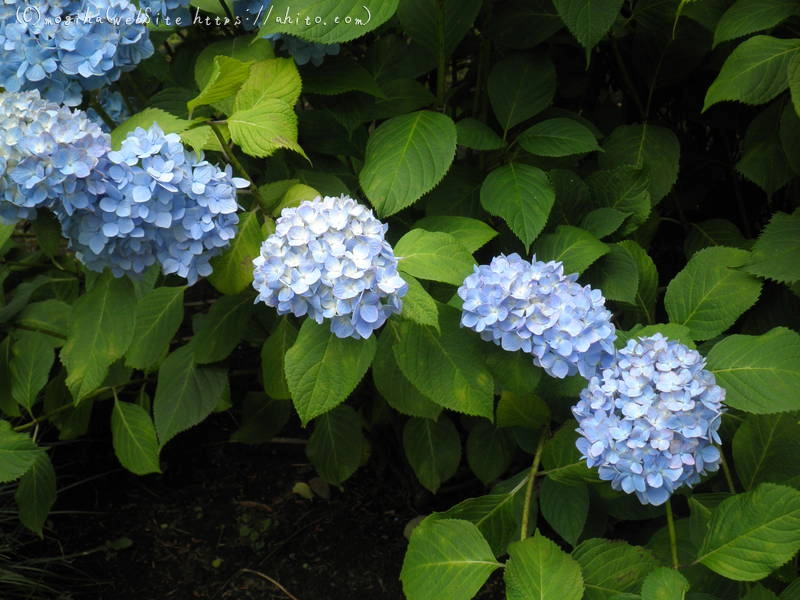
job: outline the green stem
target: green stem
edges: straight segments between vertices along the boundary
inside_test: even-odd
[[[224,136],[221,131],[217,122],[209,121],[207,123],[215,135],[221,147],[226,160],[231,164],[238,173],[250,183],[250,188],[258,203],[267,215],[268,202],[261,195],[257,187],[245,168],[235,155],[230,149]]]
[[[524,500],[521,526],[520,539],[524,541],[528,536],[528,532],[530,513],[530,508],[536,476],[540,462],[546,436],[546,430],[543,430],[536,448],[532,465],[529,473]]]
[[[677,539],[673,515],[671,504],[671,500],[668,499],[665,505],[668,531],[670,544],[672,563],[673,568],[677,570],[679,566],[677,546]]]
[[[91,94],[89,100],[89,105],[94,109],[108,127],[112,130],[118,127],[116,123],[105,110],[100,103],[97,98],[97,94]]]
[[[731,494],[736,494],[736,489],[730,469],[725,459],[724,454],[720,450],[720,461],[722,468],[729,490]]]

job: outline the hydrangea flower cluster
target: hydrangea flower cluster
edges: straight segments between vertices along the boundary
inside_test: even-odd
[[[121,93],[107,88],[103,88],[98,95],[97,100],[102,108],[114,123],[118,124],[123,122],[131,116],[130,112]],[[93,108],[87,109],[87,115],[97,123],[103,131],[109,132],[110,130],[108,126]]]
[[[721,453],[712,443],[721,443],[718,433],[725,391],[716,384],[713,374],[704,369],[705,361],[699,353],[656,333],[652,336],[629,341],[618,353],[613,365],[591,380],[572,412],[579,422],[577,446],[589,467],[598,467],[600,479],[610,481],[614,489],[636,494],[643,504],[662,505],[679,486],[696,484],[704,473],[717,471]]]
[[[188,7],[190,3],[189,0],[139,0],[140,9],[154,22],[160,23],[164,22],[164,17],[168,17],[171,21],[171,24],[176,24],[175,20],[181,18],[181,26],[188,26],[191,22],[191,16]]]
[[[82,91],[96,89],[117,80],[122,72],[130,70],[154,52],[146,25],[138,15],[136,6],[128,0],[42,0],[34,5],[22,0],[4,0],[0,5],[0,51],[4,57],[0,64],[0,86],[9,91],[39,89],[46,99],[72,106],[80,105]]]
[[[578,284],[576,274],[564,275],[562,262],[526,261],[517,254],[496,256],[489,265],[476,266],[474,272],[466,278],[458,293],[463,301],[461,324],[478,332],[485,341],[491,341],[509,351],[522,350],[533,355],[533,362],[554,377],[561,378],[579,373],[588,380],[600,369],[610,364],[614,353],[615,328],[601,292]]]
[[[326,319],[331,319],[331,331],[339,338],[367,338],[393,314],[400,313],[402,306],[401,298],[409,287],[397,272],[397,260],[390,245],[384,238],[387,226],[374,217],[371,210],[347,196],[318,198],[301,203],[297,208],[285,208],[276,222],[276,230],[262,245],[259,257],[254,259],[254,287],[259,293],[257,299],[276,309],[279,314],[293,314],[299,317],[306,314],[320,324]]]
[[[327,55],[339,55],[340,47],[339,43],[329,44],[323,44],[310,42],[294,36],[285,35],[281,37],[282,43],[282,49],[289,53],[294,59],[297,64],[302,66],[310,62],[315,66],[320,66]]]
[[[92,200],[93,194],[90,176],[110,148],[110,138],[83,112],[42,100],[38,91],[0,93],[0,220],[10,223],[23,219],[34,219],[38,207],[51,208],[62,199],[74,206],[87,207]]]
[[[176,273],[193,284],[199,276],[208,276],[212,270],[209,260],[224,248],[236,234],[237,214],[236,189],[248,186],[248,181],[233,177],[230,165],[222,170],[185,150],[177,134],[165,134],[156,124],[146,130],[139,128],[128,134],[118,151],[109,151],[90,182],[97,201],[85,206],[78,206],[66,198],[55,209],[65,235],[81,261],[95,271],[109,266],[116,275],[137,274],[156,262],[160,263],[165,273]]]

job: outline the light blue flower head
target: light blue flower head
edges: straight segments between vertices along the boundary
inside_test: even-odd
[[[614,351],[615,330],[601,291],[577,284],[577,274],[563,275],[563,263],[537,261],[534,257],[529,263],[516,254],[496,256],[489,265],[477,266],[457,291],[463,302],[461,324],[479,333],[484,340],[493,342],[508,351],[522,350],[533,355],[533,362],[554,377],[561,378],[579,373],[588,379],[611,362]]]
[[[0,93],[0,194],[0,220],[11,223],[21,219],[35,219],[37,207],[52,208],[57,202],[80,206],[88,206],[92,194],[89,181],[90,175],[110,148],[110,139],[83,111],[75,110],[41,99],[38,90]]]
[[[704,473],[717,471],[720,459],[718,429],[723,411],[724,389],[716,385],[714,374],[704,369],[705,361],[699,353],[680,343],[655,335],[630,341],[617,355],[613,365],[592,379],[572,411],[579,423],[577,446],[589,467],[597,467],[600,479],[610,481],[614,489],[636,494],[643,504],[661,505],[680,486],[697,484]]]
[[[254,259],[254,287],[259,293],[257,299],[276,309],[279,314],[307,315],[320,324],[326,319],[331,320],[331,331],[339,338],[366,339],[393,314],[401,313],[402,299],[409,286],[397,273],[397,260],[390,245],[384,238],[388,226],[376,219],[371,210],[347,196],[318,198],[304,202],[295,208],[285,208],[276,222],[276,231],[262,243],[260,256]]]

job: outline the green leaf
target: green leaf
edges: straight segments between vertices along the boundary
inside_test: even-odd
[[[448,233],[455,237],[459,243],[471,253],[476,251],[498,235],[497,231],[482,221],[472,218],[460,216],[441,216],[435,215],[422,218],[414,224],[414,228]]]
[[[658,274],[654,262],[641,246],[633,240],[625,240],[617,244],[636,261],[639,277],[638,289],[636,295],[635,307],[646,323],[653,323],[655,319],[654,314],[658,283]]]
[[[544,55],[524,55],[518,54],[502,60],[494,64],[488,76],[488,93],[493,110],[505,134],[516,125],[534,116],[552,104],[556,88],[556,73],[552,62]]]
[[[674,132],[668,128],[647,124],[619,125],[603,143],[604,153],[599,156],[599,166],[604,169],[611,169],[626,165],[645,170],[649,180],[648,189],[653,205],[658,204],[670,191],[678,178],[680,153],[680,144]],[[624,210],[620,205],[615,207]]]
[[[746,249],[747,243],[737,226],[727,219],[710,219],[710,220],[690,223],[691,229],[684,243],[684,252],[689,258],[699,250],[712,246],[725,246]]]
[[[602,39],[612,26],[618,15],[623,4],[623,0],[592,0],[588,2],[584,0],[554,0],[553,2],[560,16],[570,31],[587,51],[587,59],[592,48]]]
[[[199,366],[194,361],[194,349],[191,344],[179,348],[171,353],[162,363],[158,372],[158,379],[153,406],[154,423],[161,448],[177,434],[203,421],[226,396],[228,383],[225,370],[217,367]]]
[[[116,455],[123,466],[130,471],[138,475],[143,475],[151,473],[160,473],[159,456],[160,449],[153,420],[145,409],[137,404],[115,400],[111,418],[111,429],[113,445]]]
[[[272,99],[281,100],[291,107],[297,102],[303,85],[294,60],[290,58],[275,58],[257,62],[251,66],[248,76],[237,93],[234,103],[234,112],[253,108],[266,99]]]
[[[577,434],[576,429],[577,424],[574,420],[566,422],[545,444],[542,455],[542,465],[548,472],[548,477],[561,483],[572,484],[587,481],[596,481],[596,472],[587,468],[585,463],[576,447]]]
[[[708,368],[716,377],[719,385],[727,390],[726,404],[749,413],[764,414],[800,410],[800,398],[796,392],[800,387],[800,334],[786,328],[778,327],[761,336],[732,335],[717,343],[708,354]]]
[[[247,212],[240,219],[237,236],[231,241],[230,247],[221,255],[211,259],[213,271],[208,280],[219,292],[229,295],[237,294],[249,287],[253,280],[253,265],[252,260],[259,255],[260,246],[263,241],[257,215],[253,212]]]
[[[539,396],[528,394],[523,395],[520,391],[503,391],[498,402],[496,418],[498,427],[521,427],[535,430],[543,427],[549,422],[551,414],[548,406]]]
[[[553,542],[543,536],[537,531],[534,536],[508,546],[509,558],[506,564],[504,576],[506,587],[506,600],[581,600],[584,592],[583,578],[580,565],[571,557],[565,553]]]
[[[510,163],[492,171],[486,178],[481,186],[480,197],[481,204],[486,211],[505,220],[511,230],[523,243],[528,248],[545,226],[555,199],[555,191],[545,172],[536,167],[519,163]]]
[[[19,518],[23,525],[41,537],[43,536],[43,527],[47,517],[56,499],[56,475],[51,460],[46,452],[39,452],[36,456],[28,471],[21,478],[15,494],[15,499],[18,509]]]
[[[346,42],[362,36],[377,28],[391,18],[397,9],[399,0],[274,0],[262,17],[262,25],[258,33],[258,37],[276,33],[290,34],[316,43],[329,44]],[[310,24],[306,25],[307,18]]]
[[[581,482],[570,484],[562,483],[548,477],[541,482],[539,503],[542,516],[559,535],[572,546],[576,545],[579,537],[586,523],[589,511],[589,493],[587,485]]]
[[[404,279],[408,285],[408,291],[403,298],[402,316],[421,325],[427,325],[438,329],[438,308],[436,302],[417,280],[412,276],[405,274]]]
[[[509,467],[516,451],[516,443],[508,430],[495,427],[492,423],[483,420],[470,430],[466,445],[466,456],[469,467],[482,482],[487,485],[502,475]]]
[[[312,319],[306,319],[301,327],[295,343],[286,353],[285,362],[285,372],[288,385],[295,408],[304,426],[312,419],[329,411],[345,401],[365,374],[371,363],[376,351],[376,342],[374,336],[364,340],[356,340],[352,338],[337,338],[326,326],[316,324]]]
[[[754,105],[763,104],[771,100],[788,87],[788,67],[800,48],[800,39],[781,39],[769,36],[759,35],[742,42],[730,55],[723,65],[719,74],[709,88],[704,101],[703,112],[720,101],[732,100]]]
[[[697,556],[697,561],[719,574],[736,581],[754,581],[764,578],[794,555],[800,547],[800,491],[784,486],[765,483],[747,493],[734,496],[722,502],[713,512],[707,533]]]
[[[420,483],[434,494],[438,490],[442,482],[453,476],[457,470],[461,459],[461,442],[457,431],[451,420],[446,415],[440,415],[436,421],[429,419],[413,417],[408,420],[403,429],[403,445],[406,456]]]
[[[94,286],[76,301],[71,314],[69,334],[60,354],[68,374],[66,382],[76,403],[101,386],[111,364],[123,356],[132,342],[135,331],[133,315],[136,309],[136,299],[133,287],[128,278],[115,278],[107,271],[98,278]]]
[[[244,62],[227,56],[219,55],[214,57],[210,76],[198,95],[186,103],[190,116],[196,107],[212,104],[234,97],[250,75],[251,62]]]
[[[272,398],[276,399],[287,400],[291,398],[285,374],[285,356],[287,351],[296,341],[298,332],[287,317],[282,317],[273,333],[266,339],[262,347],[260,356],[261,360],[261,368],[264,391]]]
[[[752,276],[737,269],[748,261],[750,254],[743,250],[721,247],[710,247],[696,253],[668,285],[664,301],[670,321],[687,326],[694,340],[711,339],[728,329],[741,315],[757,301],[761,291],[762,283]]]
[[[314,68],[305,70],[303,74],[302,88],[305,93],[324,95],[337,95],[352,91],[357,91],[381,98],[385,98],[385,95],[373,76],[361,63],[355,61],[348,57],[326,57],[324,68]]]
[[[533,248],[538,260],[551,260],[564,262],[564,273],[581,273],[599,258],[609,252],[609,247],[585,230],[567,225],[559,225],[554,233],[542,235],[534,244]]]
[[[246,35],[225,39],[205,46],[196,59],[194,69],[194,76],[198,89],[205,88],[212,76],[214,68],[214,61],[217,56],[226,56],[242,62],[254,62],[274,57],[272,42],[255,35]],[[220,7],[219,2],[212,1],[216,9]]]
[[[149,129],[154,124],[158,124],[161,129],[166,133],[180,133],[186,130],[192,125],[192,121],[179,118],[163,110],[155,108],[148,108],[132,116],[115,128],[111,133],[111,138],[112,148],[119,149],[126,136],[137,128]]]
[[[14,400],[11,394],[11,378],[9,369],[11,358],[11,344],[12,340],[11,336],[6,336],[0,343],[0,414],[9,417],[17,417],[21,415],[18,404]]]
[[[481,0],[403,0],[398,7],[397,16],[404,31],[408,33],[413,41],[424,47],[434,56],[448,57],[471,27],[481,7]]]
[[[664,567],[659,567],[650,573],[645,579],[642,586],[641,596],[642,600],[684,600],[686,593],[689,589],[689,583],[683,575],[676,570]]]
[[[455,124],[445,115],[429,111],[419,111],[392,118],[381,124],[370,137],[366,147],[364,165],[359,175],[359,181],[367,197],[376,209],[378,216],[383,217],[389,216],[412,204],[439,183],[449,168],[455,155],[457,134]]]
[[[794,174],[800,174],[800,117],[794,108],[790,103],[786,103],[782,111],[778,130],[781,146],[787,162]]]
[[[796,113],[800,117],[800,54],[795,54],[787,64],[788,82],[792,102]]]
[[[518,136],[518,142],[523,149],[532,154],[540,156],[559,157],[585,153],[601,150],[593,133],[586,127],[577,121],[569,118],[554,118],[535,124]]]
[[[410,600],[470,600],[494,571],[503,565],[496,562],[489,546],[476,526],[466,521],[451,519],[428,518],[413,530],[400,575],[405,596]]]
[[[292,404],[287,400],[281,400],[270,398],[263,394],[250,392],[244,398],[241,423],[240,427],[230,436],[230,441],[248,444],[260,444],[269,442],[281,431],[288,421],[292,413]]]
[[[366,443],[361,430],[360,416],[348,405],[341,405],[315,419],[314,430],[309,439],[306,449],[307,456],[323,479],[330,484],[339,485],[350,477],[360,465],[364,447]]]
[[[588,180],[594,203],[602,208],[615,210],[630,216],[621,231],[622,234],[628,234],[636,230],[649,217],[651,210],[651,196],[649,190],[650,181],[643,169],[625,165],[610,170],[596,171],[590,175]],[[583,219],[588,219],[588,213]]]
[[[304,152],[297,142],[297,116],[292,106],[283,100],[272,98],[267,98],[250,108],[234,111],[227,120],[231,135],[231,139],[242,148],[245,153],[254,157],[261,158],[269,156],[279,149],[284,148],[289,149],[307,158]]]
[[[162,287],[153,290],[141,298],[136,305],[135,322],[135,330],[132,342],[126,354],[126,365],[141,370],[148,370],[157,364],[167,352],[171,341],[183,321],[184,311],[183,307],[184,287]]]
[[[423,229],[412,229],[401,238],[395,245],[394,251],[398,259],[398,270],[416,277],[458,285],[462,285],[463,281],[473,270],[475,262],[471,254],[459,243],[455,237],[447,233],[427,231]]]
[[[617,330],[617,340],[618,348],[625,344],[632,339],[637,339],[650,336],[659,333],[671,340],[675,340],[679,341],[691,349],[696,349],[694,342],[690,336],[690,331],[687,327],[673,323],[665,324],[653,324],[645,326],[638,324],[628,331]]]
[[[458,144],[467,148],[478,150],[496,150],[504,147],[504,142],[490,127],[474,118],[469,117],[456,122]]]
[[[599,239],[606,237],[617,231],[625,221],[632,214],[627,212],[623,212],[615,208],[605,207],[601,207],[591,211],[584,216],[580,223],[580,228],[587,231]]]
[[[630,545],[623,541],[614,541],[602,539],[591,539],[583,542],[573,551],[572,556],[581,565],[585,586],[585,600],[609,600],[618,593],[638,590],[646,575],[656,567],[656,561],[649,552],[643,548]]]
[[[422,326],[409,322],[403,322],[400,327],[399,339],[394,346],[394,354],[400,369],[413,385],[434,402],[446,408],[467,414],[486,417],[491,420],[493,416],[493,383],[491,375],[484,364],[482,342],[479,337],[459,327],[459,312],[449,306],[439,305],[439,331],[431,327]]]
[[[780,103],[773,103],[755,117],[746,130],[741,158],[736,164],[736,170],[763,189],[768,195],[772,195],[795,177],[782,143],[780,133],[782,114]]]
[[[22,330],[18,330],[16,334],[16,340],[11,348],[11,358],[9,366],[11,382],[11,394],[14,400],[30,413],[39,393],[49,381],[49,374],[55,358],[53,350],[52,338],[44,334]]]
[[[797,412],[773,415],[749,415],[735,433],[732,445],[735,468],[740,481],[745,489],[751,489],[760,483],[767,482],[789,485],[796,487],[800,487],[800,465],[795,461],[786,459],[800,454],[800,425]]]
[[[608,248],[609,252],[600,258],[589,270],[586,274],[586,278],[593,288],[602,290],[605,299],[623,302],[635,305],[639,286],[639,271],[635,258],[618,244],[609,244]]]
[[[793,1],[779,0],[738,0],[724,12],[714,31],[714,47],[723,42],[741,37],[759,31],[772,28],[793,15],[797,13],[797,6]]]
[[[69,329],[69,323],[72,307],[64,301],[54,299],[42,300],[44,301],[30,303],[19,313],[15,321],[18,326],[44,334],[53,346],[62,345]]]
[[[27,434],[14,432],[9,422],[4,420],[0,420],[0,483],[7,483],[15,480],[26,473],[37,459],[39,455],[45,453]]]
[[[253,293],[249,290],[234,296],[224,296],[213,303],[207,315],[202,321],[197,330],[193,342],[195,353],[195,360],[199,365],[221,361],[228,357],[244,336],[248,329],[249,319],[253,306]]]
[[[769,223],[764,229],[754,244],[750,260],[744,267],[750,273],[784,283],[791,283],[800,280],[800,263],[797,259],[800,254],[800,211],[796,211],[791,216],[781,212],[774,213]]]

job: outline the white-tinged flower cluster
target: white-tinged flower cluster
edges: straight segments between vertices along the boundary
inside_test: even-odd
[[[367,338],[391,316],[401,311],[401,298],[409,288],[397,271],[397,260],[390,245],[383,237],[389,227],[376,219],[371,210],[347,196],[327,197],[302,202],[297,208],[285,208],[276,222],[276,231],[262,243],[260,256],[254,259],[254,287],[259,293],[257,299],[276,309],[279,314],[307,315],[320,324],[327,318],[331,321],[331,330],[338,338]]]
[[[618,353],[613,365],[591,380],[573,411],[579,424],[577,445],[589,467],[597,467],[600,478],[611,482],[613,488],[635,494],[643,504],[661,505],[679,486],[696,484],[704,473],[718,470],[721,452],[712,444],[721,442],[718,433],[725,391],[716,384],[713,374],[704,369],[705,361],[699,353],[676,341],[670,341],[658,333],[652,336],[629,341]]]

